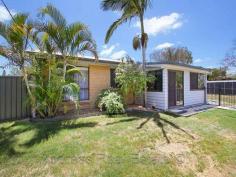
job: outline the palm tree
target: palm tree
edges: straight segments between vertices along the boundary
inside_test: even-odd
[[[40,27],[40,30],[45,33],[47,33],[48,37],[51,42],[53,42],[53,46],[55,46],[55,51],[61,54],[63,59],[63,76],[64,80],[65,80],[68,61],[72,56],[75,56],[79,54],[83,54],[86,52],[91,52],[95,57],[95,59],[97,59],[96,44],[94,40],[93,41],[92,36],[86,25],[82,24],[84,23],[77,22],[70,24],[68,24],[66,20],[60,12],[60,11],[50,4],[49,4],[45,7],[40,9],[40,11],[39,15],[42,17],[48,16],[51,20],[46,20],[46,21],[43,26]]]
[[[33,39],[33,32],[34,34],[33,23],[29,20],[29,16],[28,14],[18,13],[13,18],[8,24],[3,24],[5,23],[0,22],[0,36],[4,39],[6,44],[4,45],[0,45],[0,55],[6,57],[13,66],[17,66],[20,70],[23,76],[27,90],[30,99],[32,110],[32,116],[34,119],[35,115],[35,100],[31,90],[28,78],[27,65],[28,64],[30,63],[30,59],[29,54],[25,51],[31,47]]]
[[[133,46],[134,50],[141,49],[142,53],[142,58],[143,66],[142,64],[143,72],[145,72],[146,56],[146,50],[148,38],[148,36],[144,29],[144,14],[146,10],[151,4],[151,0],[103,0],[101,3],[101,8],[105,11],[109,10],[122,12],[122,13],[121,17],[114,22],[107,31],[105,39],[105,43],[108,43],[113,33],[117,28],[119,26],[125,22],[129,21],[136,17],[139,19],[141,28],[141,33],[140,35],[136,35],[133,39]],[[144,106],[146,103],[146,85],[145,88],[145,92]]]

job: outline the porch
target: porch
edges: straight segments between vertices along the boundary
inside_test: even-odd
[[[185,106],[181,106],[171,107],[166,111],[169,112],[178,116],[182,116],[186,117],[191,116],[195,114],[199,114],[197,113],[203,112],[210,109],[217,107],[216,105],[204,104],[195,104],[197,105]]]

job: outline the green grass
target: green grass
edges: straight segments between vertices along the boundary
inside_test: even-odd
[[[0,123],[0,176],[112,176],[110,177],[118,176],[156,176],[192,176],[218,173],[223,176],[236,176],[236,112],[217,109],[214,109],[188,118],[180,117],[174,117],[164,114],[159,114],[137,113],[130,115],[121,115],[114,118],[109,118],[105,116],[101,116],[74,120],[51,122],[45,122],[31,123],[27,121],[20,121]],[[177,147],[183,147],[183,149]]]

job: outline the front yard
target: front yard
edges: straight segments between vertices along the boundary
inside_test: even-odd
[[[219,110],[215,109],[188,118],[174,117],[164,114],[158,114],[136,113],[132,115],[124,115],[113,118],[102,116],[73,120],[52,122],[30,123],[26,121],[20,121],[0,123],[0,176],[109,176],[113,177],[130,176],[148,176],[152,177],[163,176],[215,176],[236,176],[236,111]]]

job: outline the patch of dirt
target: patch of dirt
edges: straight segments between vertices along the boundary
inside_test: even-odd
[[[190,150],[188,146],[184,144],[180,143],[168,143],[170,144],[166,144],[160,145],[156,147],[158,151],[159,151],[164,154],[168,156],[171,155],[178,155],[190,152]]]
[[[178,169],[182,172],[185,173],[189,173],[187,172],[191,171],[195,173],[197,177],[219,177],[226,176],[221,173],[222,170],[217,169],[217,165],[214,161],[210,156],[205,156],[204,161],[205,167],[202,172],[198,172],[198,160],[197,156],[193,153],[188,145],[184,143],[180,143],[158,144],[156,148],[161,154],[166,156],[174,160]]]
[[[221,177],[225,176],[221,173],[216,166],[216,164],[210,156],[206,156],[205,160],[206,166],[206,168],[202,171],[204,172],[198,173],[197,172],[197,177]]]
[[[197,167],[198,160],[196,156],[194,154],[190,153],[184,153],[186,154],[182,154],[175,157],[176,159],[177,166],[179,170],[183,172],[187,172],[188,170],[195,171],[196,171]]]
[[[236,141],[236,134],[233,132],[229,130],[223,129],[225,130],[218,131],[218,135],[219,135],[231,141]]]
[[[223,176],[236,176],[236,165],[226,165],[228,166],[224,166],[223,170],[225,175]]]

